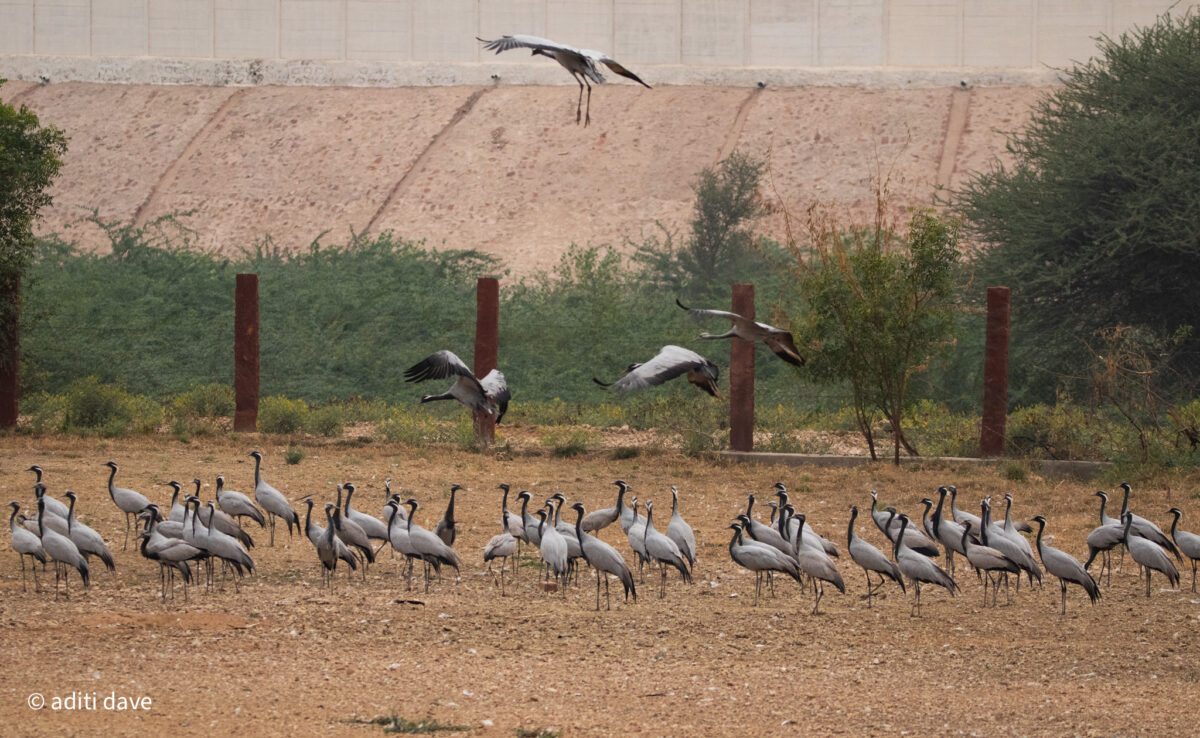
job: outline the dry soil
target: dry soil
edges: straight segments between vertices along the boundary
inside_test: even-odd
[[[960,569],[961,596],[926,587],[920,618],[910,616],[913,599],[892,586],[868,609],[863,576],[844,551],[849,505],[867,506],[869,489],[913,514],[939,484],[956,483],[965,501],[1013,492],[1019,518],[1045,513],[1055,545],[1083,558],[1085,534],[1097,523],[1095,486],[954,467],[897,470],[885,465],[857,470],[732,466],[660,452],[617,461],[607,452],[564,460],[518,449],[504,459],[457,450],[350,444],[310,445],[301,464],[285,465],[282,439],[244,436],[183,444],[161,439],[120,441],[7,438],[0,440],[2,497],[30,504],[34,462],[44,466],[51,495],[77,490],[81,517],[109,539],[118,561],[115,574],[96,568],[89,591],[72,580],[69,599],[54,599],[52,573],[42,575],[42,593],[23,592],[16,555],[0,555],[0,649],[6,655],[0,681],[0,733],[14,735],[107,734],[380,735],[381,727],[358,722],[392,714],[411,720],[433,719],[479,737],[550,728],[562,735],[894,734],[1065,735],[1196,734],[1200,597],[1188,589],[1168,590],[1156,575],[1149,600],[1128,558],[1094,607],[1072,586],[1064,618],[1056,581],[1012,595],[1012,604],[983,608],[979,584]],[[255,527],[257,574],[235,591],[231,580],[161,603],[157,566],[122,548],[123,518],[106,494],[106,459],[121,464],[118,482],[166,503],[169,480],[204,479],[206,498],[219,472],[235,490],[252,491],[252,447],[265,451],[265,477],[290,497],[330,498],[336,481],[356,481],[360,508],[378,513],[385,476],[423,503],[416,520],[430,528],[442,515],[452,481],[470,488],[457,501],[461,581],[448,576],[408,591],[398,561],[384,551],[365,579],[339,572],[334,591],[323,590],[316,555],[306,539],[277,532],[274,548]],[[637,603],[614,596],[612,610],[595,611],[595,581],[589,571],[563,594],[542,591],[531,559],[501,594],[481,560],[481,546],[499,530],[500,481],[531,491],[536,501],[558,491],[592,509],[613,504],[616,478],[626,478],[642,500],[654,498],[666,523],[670,484],[679,486],[682,512],[696,530],[700,551],[693,585],[670,575],[663,600],[652,571],[639,581]],[[811,615],[812,598],[788,579],[755,607],[752,576],[729,561],[727,525],[753,491],[764,499],[780,479],[820,533],[839,543],[846,595],[827,587],[820,615]],[[1135,510],[1162,523],[1171,504],[1185,509],[1185,523],[1200,518],[1200,505],[1189,491],[1134,487]],[[30,710],[30,694],[61,698],[72,693],[97,695],[97,710]],[[149,710],[105,711],[105,696],[152,699]],[[633,560],[618,527],[601,535]],[[860,516],[857,532],[880,545],[881,534]]]

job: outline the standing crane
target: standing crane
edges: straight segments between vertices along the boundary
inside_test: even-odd
[[[286,497],[262,478],[261,467],[262,453],[254,449],[249,455],[255,459],[255,487],[254,496],[259,505],[267,512],[270,525],[270,545],[273,546],[275,527],[275,518],[279,517],[287,523],[289,538],[294,524],[296,532],[300,532],[299,516],[289,503]]]
[[[35,583],[35,593],[40,592],[40,587],[37,575],[37,567],[35,561],[46,564],[46,555],[39,537],[17,524],[16,519],[20,506],[18,502],[13,501],[8,504],[14,509],[10,518],[11,545],[14,552],[18,553],[22,570],[22,591],[26,592],[25,556],[30,557]]]
[[[1146,597],[1149,598],[1151,593],[1150,580],[1152,571],[1158,571],[1167,577],[1170,586],[1178,587],[1180,579],[1177,569],[1168,556],[1165,549],[1158,544],[1141,536],[1131,533],[1133,518],[1132,513],[1124,512],[1124,542],[1131,556],[1136,563],[1145,570],[1146,578]]]
[[[933,584],[945,588],[953,597],[959,588],[952,578],[929,558],[912,550],[906,545],[904,533],[908,526],[909,520],[906,515],[900,513],[899,517],[901,525],[899,534],[893,540],[893,556],[899,569],[913,583],[915,591],[915,605],[910,615],[920,616],[920,587],[922,583]]]
[[[69,598],[69,576],[66,567],[72,567],[77,570],[85,588],[90,587],[90,574],[87,562],[75,544],[67,537],[52,530],[45,526],[46,513],[44,500],[38,499],[38,512],[39,534],[44,552],[55,564],[55,599],[58,600],[58,584],[60,579],[65,580],[64,593]]]
[[[867,600],[870,609],[872,598],[885,583],[885,578],[890,578],[901,587],[902,593],[906,591],[901,572],[897,565],[886,557],[879,549],[855,534],[854,525],[859,512],[857,505],[851,505],[850,510],[850,517],[847,534],[847,545],[851,559],[863,569],[867,579],[868,587]],[[872,586],[871,572],[878,574],[880,578],[878,585]]]
[[[815,598],[812,614],[819,614],[819,603],[823,595],[823,583],[828,582],[832,584],[844,595],[845,591],[844,582],[832,559],[819,548],[804,545],[803,538],[805,515],[801,513],[796,515],[800,524],[798,531],[793,555],[801,569],[812,579]]]
[[[740,566],[754,572],[756,576],[755,596],[754,605],[757,606],[760,594],[763,575],[777,571],[785,573],[793,578],[803,587],[802,574],[795,559],[773,547],[753,541],[745,541],[743,534],[743,524],[734,523],[729,526],[734,532],[729,544],[730,559]]]
[[[1178,549],[1190,560],[1193,576],[1191,592],[1196,592],[1196,580],[1197,562],[1200,558],[1200,535],[1186,531],[1178,530],[1178,525],[1183,513],[1179,508],[1173,507],[1167,512],[1174,516],[1171,528],[1171,535]]]
[[[108,491],[114,503],[125,515],[126,520],[125,541],[123,545],[123,551],[127,548],[130,525],[132,515],[136,515],[146,508],[150,503],[146,496],[129,489],[115,487],[114,479],[119,467],[114,461],[109,461],[104,464],[111,469],[108,481]]]
[[[689,568],[694,570],[696,558],[696,544],[694,532],[691,527],[680,514],[678,508],[678,489],[673,485],[671,489],[672,497],[672,515],[667,530],[668,537],[675,542],[688,562]]]
[[[1066,615],[1066,605],[1067,581],[1075,583],[1084,589],[1093,604],[1101,598],[1098,583],[1075,558],[1064,552],[1043,544],[1043,535],[1047,520],[1041,515],[1036,515],[1031,519],[1039,524],[1036,541],[1038,552],[1044,566],[1049,573],[1059,578],[1060,582],[1062,603],[1061,615]]]
[[[448,546],[453,546],[457,535],[456,522],[454,516],[455,495],[457,491],[466,489],[458,484],[452,484],[450,490],[450,498],[443,518],[436,524],[433,532]]]
[[[505,596],[504,578],[508,559],[517,553],[517,540],[509,531],[509,520],[502,512],[501,520],[503,532],[495,536],[483,547],[483,561],[489,564],[488,570],[495,581],[495,575],[492,571],[491,560],[498,558],[502,559],[500,567],[500,575],[501,597]]]
[[[216,487],[215,494],[216,500],[222,511],[236,520],[241,517],[249,517],[262,528],[266,528],[266,521],[260,509],[243,493],[223,488],[225,481],[223,475],[218,475],[216,479]]]
[[[589,534],[582,527],[586,509],[582,503],[577,502],[571,506],[577,512],[576,533],[584,561],[595,569],[597,575],[596,610],[599,611],[600,578],[604,579],[607,609],[611,611],[611,600],[609,594],[608,574],[616,575],[623,585],[626,602],[632,594],[635,603],[637,598],[636,590],[631,571],[618,551],[610,545]]]
[[[503,36],[495,40],[487,40],[476,37],[484,45],[483,49],[497,53],[519,48],[531,48],[533,56],[543,56],[553,59],[571,74],[579,86],[576,123],[579,124],[585,86],[587,91],[587,110],[584,116],[584,127],[590,123],[590,102],[592,83],[603,84],[607,81],[596,65],[603,64],[613,72],[632,80],[650,89],[649,85],[632,72],[603,52],[586,49],[579,49],[543,38],[520,34]]]
[[[656,560],[659,564],[661,576],[660,581],[660,599],[665,598],[666,581],[667,575],[666,566],[671,565],[680,572],[682,580],[687,583],[691,583],[692,579],[686,560],[676,544],[667,536],[659,532],[654,528],[652,516],[653,504],[649,499],[646,503],[646,523],[644,535],[644,545],[649,558]]]

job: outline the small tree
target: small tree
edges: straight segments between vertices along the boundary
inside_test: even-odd
[[[746,277],[748,268],[759,261],[759,244],[749,225],[765,211],[758,189],[766,166],[764,161],[736,151],[714,166],[702,169],[693,188],[696,195],[690,236],[678,247],[669,231],[662,242],[652,239],[636,249],[634,256],[652,279],[672,289],[685,289],[692,293],[703,292],[717,286],[723,288]]]
[[[798,290],[807,307],[792,325],[803,341],[818,348],[806,369],[816,381],[831,384],[849,383],[857,423],[869,446],[872,459],[877,458],[873,425],[881,414],[893,431],[894,461],[898,465],[901,446],[911,455],[919,454],[904,434],[902,422],[910,379],[925,368],[933,353],[953,340],[954,317],[951,303],[958,252],[959,224],[923,210],[913,215],[907,234],[902,235],[884,226],[881,218],[877,227],[843,231],[814,220],[810,225],[810,243],[806,247],[792,246]]]
[[[14,294],[22,272],[33,250],[33,222],[40,210],[51,203],[49,186],[58,175],[67,146],[64,132],[52,126],[41,126],[37,115],[22,105],[19,109],[0,100],[0,281],[10,294]],[[10,301],[0,301],[0,320],[6,325],[13,317],[18,305]],[[0,345],[0,355],[8,357],[15,347],[8,344],[7,332],[0,331],[4,338],[4,345]],[[0,87],[7,81],[0,77]]]

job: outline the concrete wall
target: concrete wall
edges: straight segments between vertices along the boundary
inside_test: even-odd
[[[1098,34],[1118,35],[1136,24],[1146,24],[1173,5],[1176,15],[1199,3],[1164,0],[0,0],[0,73],[18,79],[47,75],[59,80],[255,84],[266,74],[272,82],[373,85],[476,83],[498,73],[510,82],[571,83],[570,78],[515,51],[496,56],[481,50],[474,37],[492,38],[509,32],[542,35],[580,47],[604,49],[630,67],[679,67],[658,81],[739,83],[727,70],[868,68],[937,69],[988,68],[1040,73],[1092,55]]]

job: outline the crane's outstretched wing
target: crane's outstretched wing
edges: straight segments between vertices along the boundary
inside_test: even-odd
[[[403,373],[407,382],[419,382],[431,379],[442,379],[459,376],[466,377],[475,380],[474,375],[461,359],[451,351],[445,350],[439,350],[408,369]]]
[[[506,411],[511,395],[504,376],[499,370],[493,369],[479,381],[488,400],[492,402],[497,408],[496,423],[500,423]]]
[[[771,329],[764,342],[776,356],[788,363],[798,367],[805,366],[806,359],[798,352],[791,333],[771,326],[765,326]]]
[[[634,81],[649,89],[653,89],[639,77],[631,71],[613,59],[599,52],[584,50],[583,54],[594,54],[594,59],[606,65],[611,71]]]
[[[485,40],[476,36],[477,40],[484,44],[484,49],[498,54],[504,51],[520,48],[525,48],[544,51],[558,51],[583,56],[580,50],[551,40],[534,36],[518,34],[514,35],[505,35],[495,40]]]
[[[688,312],[689,316],[698,320],[707,317],[719,317],[728,319],[731,321],[744,321],[749,322],[745,317],[739,314],[727,311],[712,309],[690,308],[682,304],[677,297],[676,302],[677,306]]]

